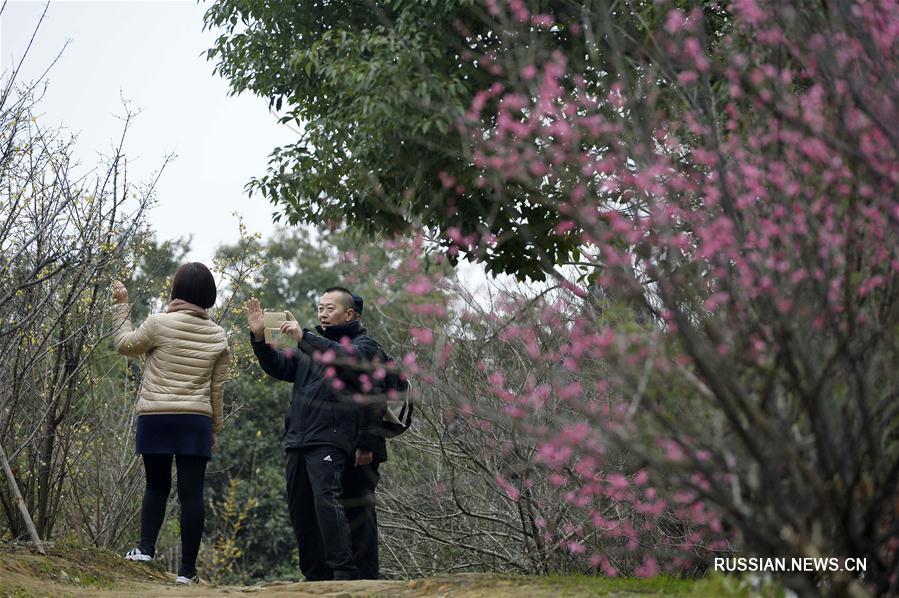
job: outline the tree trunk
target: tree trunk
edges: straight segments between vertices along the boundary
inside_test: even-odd
[[[37,524],[46,538],[49,533],[49,515],[52,463],[56,429],[51,412],[46,418],[39,451],[38,474],[38,483]]]
[[[5,452],[1,444],[0,447],[0,461],[15,501],[37,551],[42,555],[46,555],[46,551],[40,538],[19,490]]]

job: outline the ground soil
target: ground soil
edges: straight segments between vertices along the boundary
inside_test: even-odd
[[[558,577],[554,578],[465,573],[410,580],[390,580],[310,583],[274,582],[249,586],[220,586],[208,584],[187,587],[174,584],[174,575],[160,570],[151,565],[126,561],[119,555],[94,548],[67,546],[51,546],[46,556],[35,554],[29,546],[0,543],[0,597],[28,598],[45,596],[49,598],[82,597],[103,598],[143,596],[175,597],[232,596],[250,595],[261,598],[278,597],[330,597],[334,598],[443,596],[457,598],[548,598],[560,596],[648,596],[683,592],[644,587],[598,586],[596,578],[574,577]],[[687,591],[691,595],[720,595],[719,590],[712,593]]]

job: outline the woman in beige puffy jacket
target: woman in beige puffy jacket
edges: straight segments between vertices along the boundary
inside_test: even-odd
[[[207,311],[216,301],[216,285],[211,272],[202,263],[194,262],[180,266],[174,276],[170,303],[165,313],[151,314],[136,331],[132,329],[128,292],[120,282],[113,285],[114,313],[113,338],[118,352],[126,356],[146,355],[136,410],[138,414],[136,441],[136,452],[142,455],[146,476],[146,487],[141,508],[141,538],[138,546],[127,553],[127,560],[151,561],[155,553],[155,543],[164,518],[167,500],[171,487],[171,469],[173,457],[176,462],[182,548],[182,559],[176,582],[186,584],[198,582],[196,562],[205,519],[203,494],[206,468],[222,425],[223,386],[228,374],[228,347],[224,330],[209,319]]]

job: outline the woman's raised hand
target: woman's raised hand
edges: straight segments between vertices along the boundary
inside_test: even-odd
[[[113,300],[117,303],[129,303],[129,295],[127,290],[123,283],[117,280],[112,283],[112,292]]]
[[[261,340],[264,336],[264,323],[263,312],[259,301],[254,297],[245,302],[245,310],[247,319],[250,330],[256,340]]]

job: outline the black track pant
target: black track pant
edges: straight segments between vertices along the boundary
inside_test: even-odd
[[[180,517],[182,556],[178,574],[190,577],[196,575],[196,561],[205,520],[204,501],[204,490],[205,474],[208,458],[190,455],[176,455],[177,479],[177,492],[181,508]],[[171,489],[171,469],[173,456],[161,454],[143,454],[143,459],[146,476],[146,487],[142,503],[141,518],[141,538],[139,547],[144,554],[154,555],[156,541],[165,516],[167,500]]]
[[[378,533],[377,524],[375,490],[379,481],[378,462],[368,465],[357,467],[352,463],[348,463],[344,471],[343,482],[343,497],[342,501],[349,524],[353,550],[353,556],[361,579],[379,579]]]
[[[298,545],[300,568],[305,578],[310,581],[357,579],[358,573],[353,558],[348,524],[343,507],[339,502],[342,492],[342,477],[346,456],[339,448],[328,446],[314,446],[300,449],[287,449],[286,473],[288,509]]]

